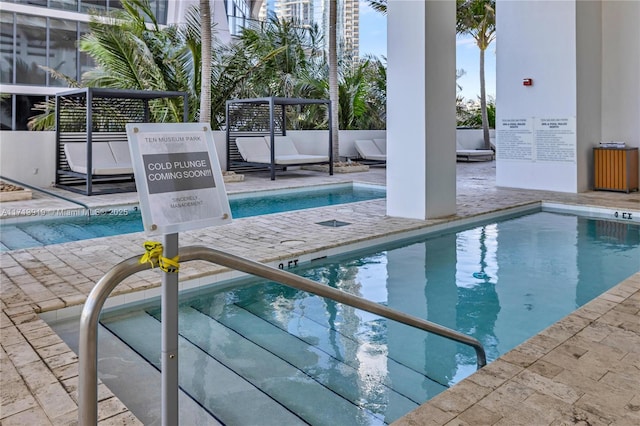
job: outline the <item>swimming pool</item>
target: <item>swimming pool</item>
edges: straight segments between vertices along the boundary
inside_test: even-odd
[[[141,215],[137,208],[97,208],[97,213],[88,218],[81,209],[70,212],[59,212],[61,217],[48,220],[4,220],[0,225],[0,250],[12,250],[109,236],[143,231]],[[228,196],[233,218],[239,218],[362,201],[386,197],[385,189],[379,186],[356,184],[341,184],[339,185],[326,185],[313,189],[292,189],[236,194]]]
[[[180,308],[181,346],[181,385],[184,392],[199,402],[190,401],[189,416],[213,414],[223,424],[381,424],[391,422],[476,370],[474,351],[451,342],[318,297],[270,283],[247,281],[240,288],[184,295]],[[299,274],[472,335],[484,344],[490,362],[640,269],[640,225],[583,218],[570,215],[542,212],[456,231],[311,263],[296,270]],[[159,365],[159,308],[152,304],[132,309],[115,310],[104,315],[102,323],[153,365]],[[158,376],[136,389],[122,368],[122,351],[113,352],[117,362],[103,379],[145,424],[154,422],[148,401],[142,414],[113,387],[124,386],[138,397],[143,394],[159,395]]]

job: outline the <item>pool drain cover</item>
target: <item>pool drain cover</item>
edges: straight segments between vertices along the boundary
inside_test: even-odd
[[[350,225],[350,224],[351,223],[334,220],[330,220],[326,221],[320,222],[315,223],[322,226],[335,227],[340,227]]]

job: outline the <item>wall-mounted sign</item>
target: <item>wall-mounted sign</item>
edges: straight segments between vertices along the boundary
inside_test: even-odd
[[[576,163],[576,122],[575,117],[569,117],[567,118],[536,118],[534,123],[535,135],[535,142],[537,154],[536,161],[561,162]]]
[[[504,118],[497,120],[496,126],[497,146],[497,160],[514,160],[536,162],[576,163],[576,117],[558,118],[545,118],[533,117],[531,118]]]
[[[148,234],[168,234],[231,222],[231,214],[221,170],[209,126],[205,123],[163,123],[159,124],[143,123],[129,123],[126,127],[132,158],[144,228]]]
[[[496,135],[497,141],[497,160],[517,160],[530,161],[535,157],[533,138],[532,121],[528,118],[504,118],[497,121]]]

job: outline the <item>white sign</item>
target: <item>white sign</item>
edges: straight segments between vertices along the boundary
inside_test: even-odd
[[[576,122],[575,117],[569,117],[567,118],[536,118],[534,126],[535,132],[535,142],[537,154],[537,161],[560,162],[576,163]]]
[[[576,117],[558,118],[545,118],[534,117],[530,118],[508,118],[500,119],[497,123],[497,160],[508,160],[536,162],[576,163]]]
[[[498,120],[496,133],[497,141],[497,159],[502,160],[520,160],[531,161],[535,156],[533,138],[532,121],[528,118],[506,118]]]
[[[148,234],[166,234],[224,224],[231,221],[231,212],[218,159],[209,126],[205,123],[129,123],[126,127],[132,158],[144,228]]]

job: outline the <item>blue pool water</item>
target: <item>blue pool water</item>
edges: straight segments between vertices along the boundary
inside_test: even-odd
[[[114,208],[110,211],[102,208],[99,215],[61,218],[6,224],[0,224],[0,250],[12,250],[122,234],[143,231],[140,211]],[[311,208],[384,198],[386,193],[384,189],[371,186],[346,185],[334,186],[325,188],[301,191],[260,192],[230,197],[230,205],[233,218],[239,218]]]
[[[294,425],[373,425],[390,423],[475,371],[476,359],[472,349],[377,316],[273,283],[251,280],[234,289],[203,291],[182,297],[180,309],[180,382],[183,392],[195,401],[185,415],[193,415],[199,409],[225,424]],[[484,225],[317,262],[294,270],[298,274],[471,335],[483,343],[490,362],[639,270],[640,270],[640,225],[605,221],[554,213],[542,212]],[[103,314],[102,324],[157,369],[160,364],[160,315],[157,303],[121,309]],[[103,371],[102,379],[109,386],[125,386],[129,392],[159,399],[159,373],[147,382],[129,379],[129,373],[116,371],[123,365],[120,349],[114,353],[113,370]],[[159,421],[144,402],[140,411],[120,397],[146,425]]]

